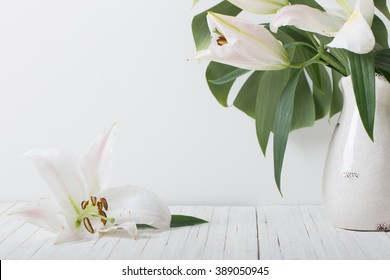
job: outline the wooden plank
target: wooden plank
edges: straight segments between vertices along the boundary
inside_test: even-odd
[[[0,229],[1,227],[0,236],[0,243],[4,242],[5,239],[6,241],[6,238],[18,230],[24,223],[22,220],[19,220],[8,216],[6,217],[0,218]]]
[[[219,206],[214,208],[213,213],[210,222],[208,231],[207,238],[203,252],[201,258],[209,260],[218,259],[220,260],[224,258],[225,240],[226,240],[227,228],[229,216],[229,207]]]
[[[97,240],[95,242],[92,247],[90,247],[85,256],[86,259],[107,259],[112,253],[115,247],[120,240],[126,233],[122,232],[114,232],[112,233],[107,233],[103,235]]]
[[[45,259],[62,260],[66,260],[81,259],[84,254],[84,252],[88,250],[93,244],[96,240],[84,242],[70,243],[58,244],[54,244],[54,239],[44,243],[31,257],[31,259]]]
[[[6,212],[10,212],[8,210],[13,207],[17,205],[16,203],[0,203],[0,215],[6,215],[5,211]]]
[[[178,228],[166,231],[146,230],[140,230],[137,240],[129,239],[124,232],[106,234],[97,240],[72,244],[54,245],[53,241],[56,235],[7,215],[15,207],[23,206],[20,204],[8,204],[0,203],[0,259],[166,259],[257,259],[317,259],[390,259],[390,233],[376,232],[360,232],[337,229],[330,224],[322,208],[315,206],[261,206],[256,209],[252,207],[228,207],[194,206],[172,207],[172,213],[180,214],[193,215],[210,221],[210,223],[191,227]]]
[[[111,259],[159,259],[165,247],[170,234],[170,230],[163,231],[152,229],[140,229],[136,240],[129,239],[128,236],[122,236],[118,243],[116,244],[108,258]],[[182,206],[173,206],[169,208],[172,214],[180,213]]]
[[[14,248],[13,252],[9,254],[9,259],[29,260],[43,245],[50,242],[52,243],[54,239],[55,235],[52,233],[48,231],[41,229],[39,229],[33,234],[19,246],[16,248]]]
[[[334,230],[331,225],[322,218],[319,214],[317,210],[317,206],[300,206],[301,215],[309,234],[310,238],[315,249],[315,253],[318,259],[341,259],[340,254],[338,246],[341,246],[342,254],[348,255],[338,235]]]
[[[224,254],[224,259],[258,259],[258,248],[256,220],[256,207],[231,207],[229,213],[228,226],[226,236]]]
[[[350,234],[353,235],[357,242],[364,251],[369,259],[376,260],[386,259],[390,259],[390,240],[384,232],[364,232],[350,231]]]
[[[347,231],[335,228],[330,222],[324,212],[322,208],[317,206],[305,206],[310,217],[315,224],[317,228],[318,233],[324,245],[325,250],[327,254],[327,259],[365,259],[366,256],[352,236],[351,237]]]
[[[171,229],[165,231],[161,231],[145,232],[149,237],[146,243],[142,246],[138,246],[132,253],[128,258],[137,259],[160,259],[165,249],[171,234]],[[174,206],[170,208],[172,214],[181,214],[184,207],[180,206]]]
[[[272,223],[274,221],[268,221],[267,215],[268,211],[267,212],[267,207],[262,206],[257,208],[257,216],[258,238],[259,258],[262,259],[279,259],[277,260],[283,259],[280,249],[276,228],[275,226],[269,226],[269,223]]]
[[[266,213],[267,223],[269,230],[274,237],[275,235],[280,248],[272,248],[277,252],[271,253],[276,255],[280,252],[283,259],[305,259],[306,257],[304,246],[298,235],[297,230],[291,216],[291,213],[288,206],[267,206],[261,210]]]
[[[11,259],[10,255],[15,249],[19,247],[36,232],[39,228],[30,224],[25,223],[13,233],[6,238],[0,245],[0,259]]]
[[[183,256],[182,254],[181,259],[201,259],[207,240],[210,225],[208,222],[207,224],[203,224],[190,227],[190,231],[184,245]],[[207,221],[211,220],[213,212],[213,207],[201,206],[187,206],[183,207],[182,214],[185,215],[190,215],[198,217]]]
[[[191,227],[181,227],[179,228],[175,228],[171,229],[171,232],[166,243],[164,250],[161,255],[161,259],[168,259],[166,260],[175,259],[181,259],[184,253],[185,247],[185,245],[191,229]],[[183,206],[178,214],[182,214],[184,210]]]
[[[305,254],[305,259],[311,260],[314,259],[322,259],[326,258],[323,245],[321,241],[318,237],[318,233],[313,233],[311,226],[311,224],[307,225],[303,219],[302,213],[299,206],[291,206],[287,208],[291,214],[291,220],[294,226],[295,230],[297,234],[297,238],[299,238],[299,242],[303,245],[303,247]]]

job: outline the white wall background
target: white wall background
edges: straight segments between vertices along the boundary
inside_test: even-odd
[[[115,149],[113,185],[134,184],[144,186],[157,193],[169,204],[221,204],[244,205],[280,203],[320,203],[322,170],[327,148],[336,119],[329,125],[325,119],[313,128],[292,133],[288,144],[283,175],[284,199],[280,197],[273,180],[272,146],[269,147],[269,157],[264,158],[257,143],[253,121],[235,108],[221,108],[209,91],[204,78],[204,70],[207,63],[187,62],[186,58],[195,51],[191,33],[191,20],[194,15],[217,1],[205,1],[191,10],[192,0],[181,1],[77,0],[56,1],[46,0],[15,0],[0,2],[0,201],[29,200],[48,195],[48,190],[31,164],[22,155],[30,149],[56,147],[67,149],[81,155],[98,133],[111,122],[119,122],[119,134]]]

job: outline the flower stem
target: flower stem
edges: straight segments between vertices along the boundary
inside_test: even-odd
[[[318,54],[320,54],[320,58],[325,61],[328,65],[332,67],[342,74],[342,75],[347,76],[348,74],[344,66],[328,52],[327,52],[326,48],[323,44],[319,44],[315,38],[314,35],[309,32],[306,32],[307,35],[315,46],[316,46]]]
[[[330,54],[325,51],[319,54],[321,54],[321,59],[322,59],[326,62],[331,66],[334,68],[344,76],[347,76],[348,74],[344,66]]]

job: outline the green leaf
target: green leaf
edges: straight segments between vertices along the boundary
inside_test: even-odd
[[[339,82],[340,80],[343,76],[338,72],[334,70],[332,70],[332,81],[333,79],[331,105],[329,115],[329,119],[336,114],[342,110],[343,104],[343,96],[339,86]]]
[[[312,42],[308,36],[303,32],[297,29],[287,26],[283,26],[278,29],[278,32],[275,37],[279,38],[278,37],[277,35],[280,33],[283,34],[283,33],[287,35],[291,38],[292,38],[294,42],[303,42],[308,44],[312,44]],[[309,51],[310,51],[314,54],[316,54],[316,52],[312,49],[308,47],[304,47]]]
[[[320,65],[318,64],[314,64],[307,66],[305,69],[308,74],[310,78],[313,82],[318,88],[322,88],[322,82],[320,70]],[[295,52],[294,59],[298,59],[297,63],[301,63],[307,61],[311,59],[313,55],[305,49],[303,48],[297,48]]]
[[[170,227],[172,228],[176,227],[191,226],[206,223],[208,223],[209,222],[195,217],[183,215],[172,215],[171,218],[171,222]]]
[[[377,51],[375,54],[375,66],[376,68],[378,73],[383,76],[390,82],[390,49],[382,49],[384,50]]]
[[[373,21],[372,26],[372,30],[374,34],[376,42],[376,45],[377,49],[382,49],[387,48],[389,47],[388,42],[388,34],[386,26],[379,17],[375,15]],[[379,48],[378,46],[379,44]]]
[[[374,123],[375,113],[375,77],[374,56],[372,52],[367,54],[356,54],[349,51],[350,69],[355,96],[356,101],[362,122],[366,131],[371,139],[373,140]]]
[[[386,72],[390,73],[390,49],[385,49],[375,52],[375,66],[376,68]]]
[[[332,97],[332,87],[328,72],[327,71],[324,66],[320,65],[317,66],[319,66],[319,70],[321,82],[321,87],[319,87],[315,84],[313,84],[313,95],[315,107],[315,119],[317,120],[322,118],[326,116],[330,110]]]
[[[210,11],[226,15],[235,16],[241,12],[241,9],[233,5],[227,1],[223,1],[208,10],[201,13],[195,16],[192,21],[192,31],[194,40],[196,45],[196,49],[199,50],[207,49],[210,44],[211,40],[210,30],[209,30],[206,17],[209,10]]]
[[[275,114],[274,133],[274,175],[275,179],[278,189],[281,194],[281,174],[288,136],[291,129],[294,107],[295,92],[297,87],[302,70],[299,70],[291,77],[282,94],[277,106]]]
[[[389,21],[390,19],[390,14],[389,10],[387,6],[387,1],[385,0],[374,0],[374,1],[376,8],[377,8],[386,16]]]
[[[208,81],[216,85],[226,84],[225,83],[233,81],[239,77],[251,71],[249,70],[237,68],[231,72],[215,80]]]
[[[300,75],[297,87],[296,86],[294,101],[293,114],[290,131],[305,127],[313,126],[315,119],[315,107],[312,93],[311,92],[310,87],[305,76],[306,75]]]
[[[259,143],[263,153],[265,156],[270,133],[273,128],[275,116],[275,112],[279,99],[288,80],[290,73],[290,69],[285,69],[278,71],[268,71],[263,74],[258,84],[258,88],[256,89],[257,95],[255,111],[256,123],[256,130]]]
[[[192,7],[193,7],[198,4],[200,0],[193,0],[193,4]]]
[[[210,62],[206,70],[206,78],[209,88],[214,96],[222,106],[226,107],[228,106],[227,102],[229,93],[234,81],[227,82],[223,84],[215,84],[209,81],[217,80],[238,69],[238,68],[231,66],[219,63],[214,62]]]
[[[323,11],[323,8],[314,0],[290,0],[289,2],[292,4],[301,4],[309,6],[313,8],[319,9],[319,10]]]
[[[337,48],[329,48],[329,51],[332,55],[334,57],[343,65],[345,66],[348,65],[349,61],[348,60],[348,53],[346,50]],[[323,45],[327,45],[334,39],[331,37],[327,37],[322,35],[316,34],[315,35]]]
[[[233,104],[236,107],[245,113],[249,116],[253,118],[255,118],[255,109],[258,89],[260,80],[264,72],[256,71],[246,80],[246,81],[240,90]]]

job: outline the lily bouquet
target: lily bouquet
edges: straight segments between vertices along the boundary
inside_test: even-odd
[[[375,75],[379,74],[390,82],[390,55],[387,26],[390,16],[386,0],[228,0],[220,3],[206,11],[194,16],[192,24],[193,37],[198,51],[189,59],[210,61],[206,71],[206,79],[211,92],[222,106],[228,107],[228,99],[233,83],[244,74],[251,72],[235,98],[233,105],[255,120],[257,135],[262,152],[265,156],[270,134],[273,132],[274,175],[277,186],[281,192],[281,174],[284,156],[289,134],[292,130],[313,125],[315,121],[326,116],[330,118],[342,109],[343,100],[338,84],[342,76],[351,76],[357,105],[364,128],[373,141],[373,135],[375,108]],[[239,17],[242,11],[257,14],[260,23],[264,14],[273,14],[272,20],[265,24],[251,22]]]

